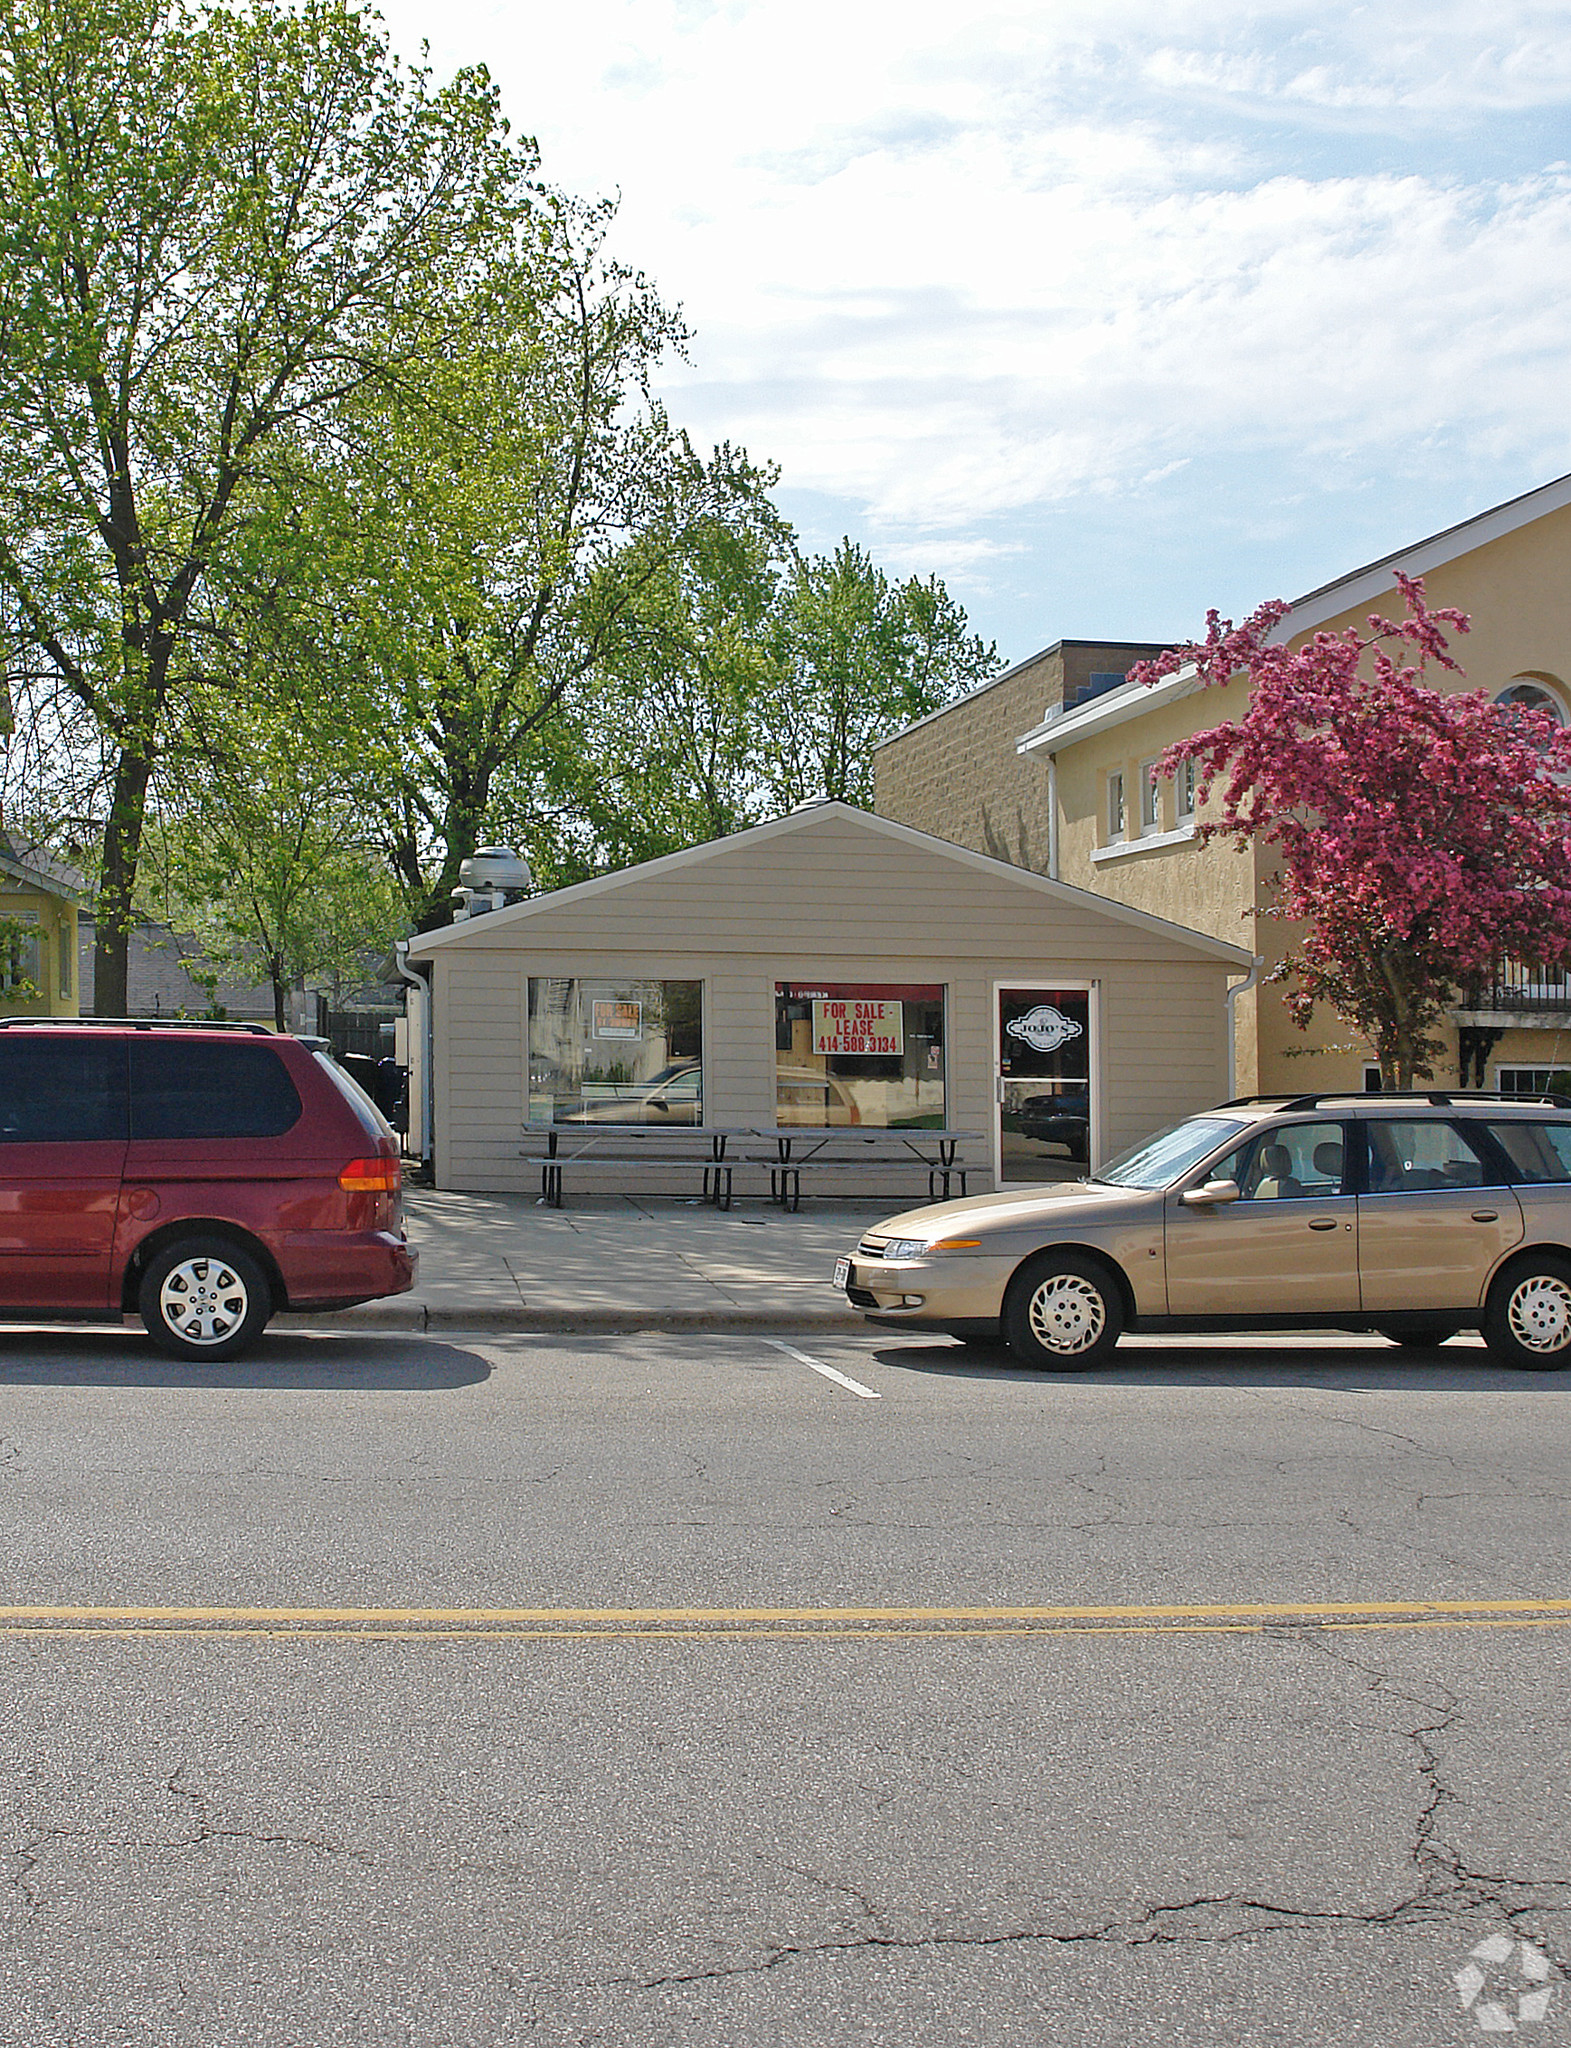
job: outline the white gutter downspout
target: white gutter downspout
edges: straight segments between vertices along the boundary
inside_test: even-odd
[[[1228,1094],[1231,1099],[1237,1094],[1236,1051],[1236,998],[1257,985],[1264,962],[1264,956],[1256,955],[1247,976],[1241,981],[1231,984],[1226,991],[1228,1075]]]
[[[394,960],[399,974],[406,983],[419,990],[422,996],[421,1069],[421,1161],[428,1171],[434,1170],[434,1015],[433,990],[428,976],[414,971],[408,965],[409,940],[399,940],[394,943]]]
[[[1056,882],[1061,880],[1060,869],[1058,792],[1058,768],[1056,753],[1048,752],[1048,765],[1049,839],[1048,848],[1048,878]]]

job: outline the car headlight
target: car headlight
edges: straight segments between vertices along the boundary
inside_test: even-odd
[[[883,1254],[885,1261],[903,1261],[920,1257],[928,1250],[928,1241],[920,1238],[895,1239],[886,1243]]]

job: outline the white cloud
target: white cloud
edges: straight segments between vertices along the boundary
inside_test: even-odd
[[[438,66],[485,57],[517,126],[540,135],[548,174],[578,190],[622,190],[618,247],[688,311],[694,359],[667,379],[674,412],[699,438],[740,440],[782,465],[787,484],[852,506],[892,545],[941,533],[950,559],[978,562],[1009,546],[995,523],[1089,493],[1138,488],[1218,451],[1391,455],[1441,439],[1551,470],[1571,465],[1564,387],[1571,342],[1571,175],[1500,159],[1502,123],[1562,104],[1571,92],[1571,0],[1503,0],[1484,17],[1474,0],[1312,8],[1293,0],[1006,0],[959,11],[943,0],[581,0],[576,9],[400,0],[386,9],[399,48],[430,33]]]

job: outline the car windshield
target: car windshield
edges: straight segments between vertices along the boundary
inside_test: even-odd
[[[1092,1177],[1098,1183],[1153,1190],[1171,1185],[1211,1151],[1248,1127],[1243,1122],[1217,1117],[1201,1117],[1176,1125],[1128,1150]]]

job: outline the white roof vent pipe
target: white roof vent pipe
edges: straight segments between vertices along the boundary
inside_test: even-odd
[[[453,922],[459,923],[519,900],[530,892],[533,878],[528,864],[514,849],[506,847],[479,848],[460,864],[460,885],[453,892],[454,907]]]

